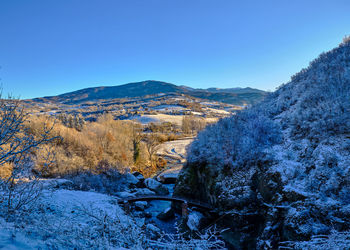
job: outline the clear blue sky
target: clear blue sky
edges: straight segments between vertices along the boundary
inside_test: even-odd
[[[4,92],[25,98],[59,94],[87,87],[115,85],[149,79],[167,81],[175,84],[201,88],[214,87],[243,87],[248,86],[272,91],[281,84],[288,81],[291,75],[297,72],[322,52],[332,49],[340,43],[343,36],[350,33],[350,0],[277,0],[273,1],[195,0],[23,0],[0,0],[0,76]]]

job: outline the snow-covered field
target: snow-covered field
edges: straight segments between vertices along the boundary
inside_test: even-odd
[[[180,116],[162,114],[159,114],[155,115],[139,115],[130,117],[129,120],[136,120],[141,123],[143,124],[147,124],[153,122],[153,123],[170,122],[176,124],[180,126],[182,123],[183,116],[179,115]]]
[[[226,111],[227,110],[223,110],[212,108],[207,108],[207,110],[211,112],[220,114],[225,115],[230,115],[230,112]]]
[[[155,115],[139,115],[128,118],[128,120],[136,120],[141,123],[143,124],[147,124],[153,122],[153,123],[170,122],[180,126],[182,125],[182,121],[184,116],[180,115],[172,115],[162,114],[159,114]],[[217,118],[205,118],[205,119],[208,123],[212,123],[217,121],[219,119]]]
[[[152,108],[153,110],[164,111],[177,111],[184,110],[185,108],[185,107],[177,105],[160,105]]]

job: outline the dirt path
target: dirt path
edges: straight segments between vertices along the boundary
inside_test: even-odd
[[[193,138],[185,138],[179,140],[166,142],[160,145],[157,152],[157,155],[162,157],[167,160],[167,169],[162,172],[162,173],[158,175],[158,178],[162,178],[162,176],[168,178],[177,178],[177,177],[183,166],[186,161],[186,149],[189,144],[193,141]]]

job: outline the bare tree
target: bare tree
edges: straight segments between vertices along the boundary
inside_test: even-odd
[[[0,177],[0,189],[3,193],[3,198],[7,204],[8,210],[9,212],[15,210],[24,205],[34,200],[38,195],[38,191],[35,187],[35,181],[22,182],[21,178],[30,176],[33,164],[30,158],[30,153],[41,145],[55,139],[49,136],[52,128],[46,125],[42,130],[39,136],[35,136],[25,126],[28,116],[21,104],[20,100],[14,99],[12,98],[4,99],[0,97],[0,168],[6,164],[12,167],[10,176],[4,179]]]
[[[143,141],[145,143],[147,151],[149,158],[149,160],[151,168],[155,169],[155,155],[157,151],[158,147],[158,146],[160,143],[156,135],[152,133],[153,134],[151,134],[144,136]]]
[[[345,35],[345,36],[342,41],[342,44],[346,44],[346,43],[350,42],[350,35]]]
[[[206,124],[205,120],[201,117],[189,116],[184,116],[182,120],[182,130],[184,134],[193,135],[197,133],[205,128]]]

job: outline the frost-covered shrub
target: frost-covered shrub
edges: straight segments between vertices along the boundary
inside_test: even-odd
[[[280,116],[283,128],[291,127],[291,135],[298,138],[308,137],[309,138],[325,138],[331,135],[350,133],[350,42],[346,41],[337,48],[329,52],[321,54],[317,59],[310,63],[310,66],[292,77],[290,82],[281,86],[277,91],[269,96],[262,105],[266,109],[268,109],[272,117]]]
[[[209,126],[203,131],[199,133],[197,137],[191,145],[189,149],[188,163],[200,162],[210,164],[221,167],[228,166],[233,168],[245,166],[258,161],[263,155],[266,148],[279,142],[281,138],[281,134],[279,126],[261,112],[251,109],[240,113],[229,118],[222,119],[216,124]]]
[[[294,247],[292,248],[294,249],[318,250],[340,249],[338,250],[345,249],[349,249],[350,243],[350,232],[341,232],[333,231],[329,236],[323,235],[317,235],[313,237],[310,241],[296,242],[290,242],[289,245]]]
[[[78,190],[85,190],[83,191],[93,190],[104,193],[111,194],[121,191],[125,181],[122,174],[118,170],[113,168],[108,168],[110,169],[106,169],[98,174],[87,171],[78,174],[69,178],[73,183],[74,188]]]

